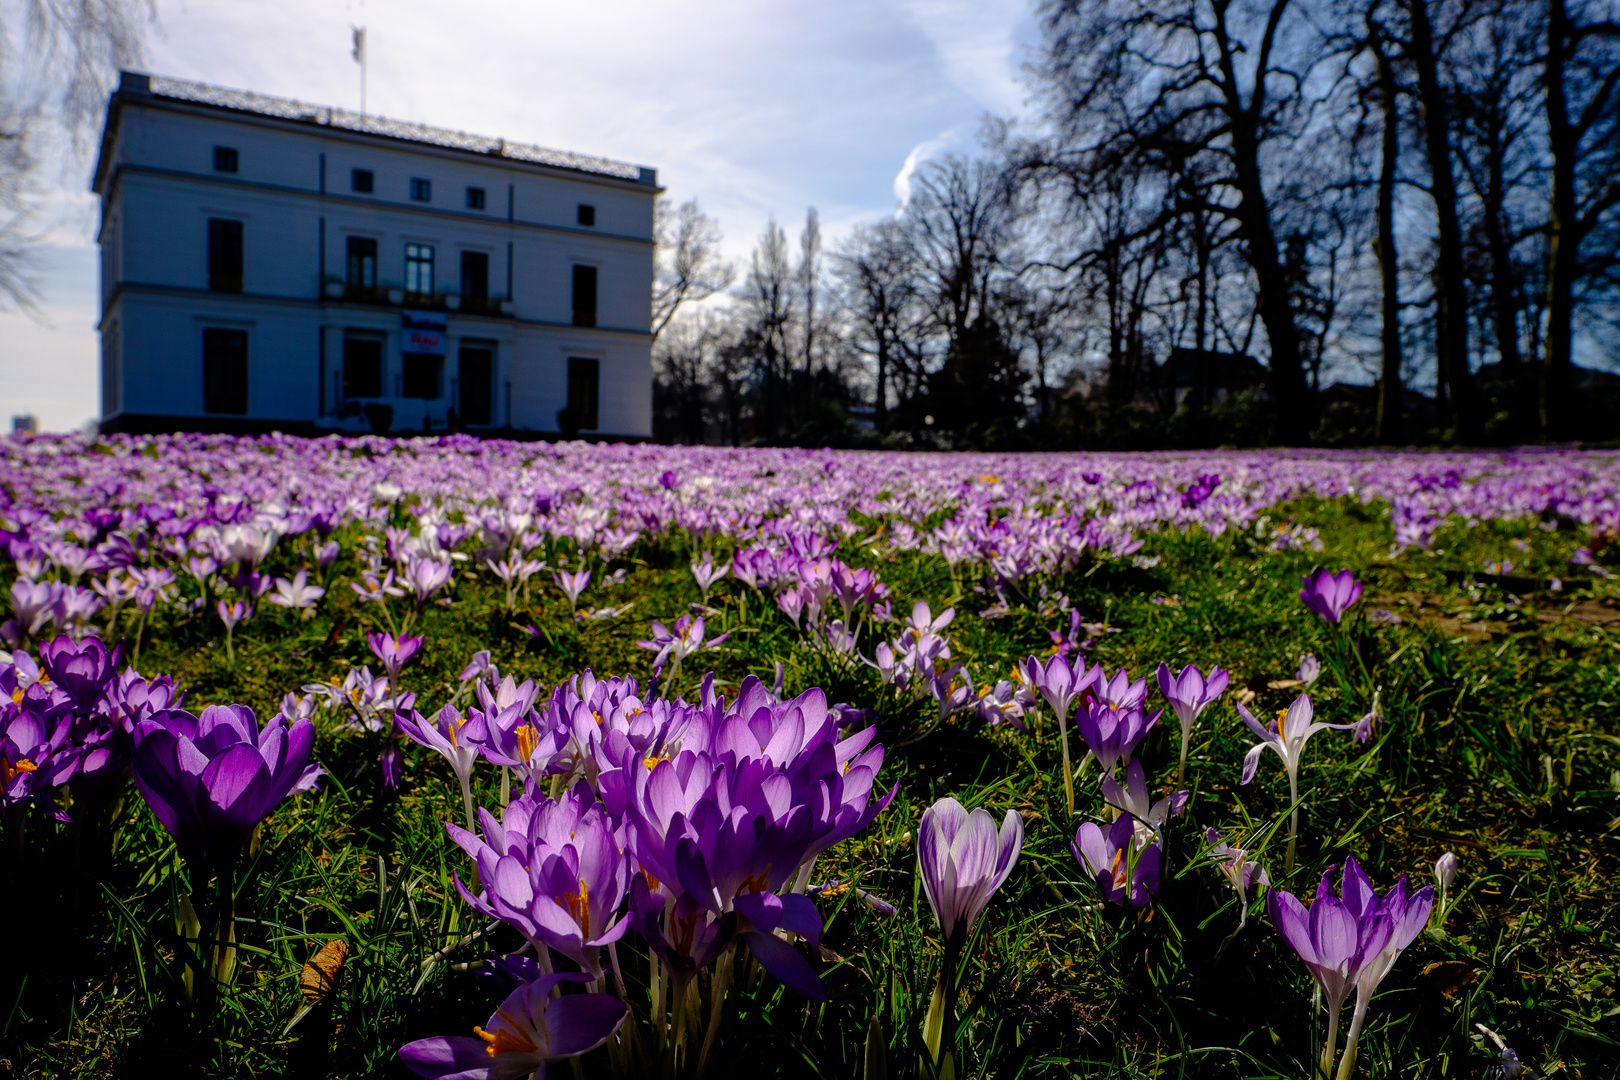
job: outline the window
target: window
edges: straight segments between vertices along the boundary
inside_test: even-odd
[[[478,300],[487,300],[489,295],[488,285],[489,273],[489,256],[484,252],[465,251],[461,252],[461,294],[463,298]]]
[[[572,321],[574,326],[593,327],[597,325],[597,292],[598,272],[596,266],[574,265],[572,276]]]
[[[599,359],[571,357],[568,362],[567,409],[572,415],[573,422],[579,429],[588,430],[598,428],[598,406],[600,363]]]
[[[240,292],[243,288],[243,223],[238,220],[209,218],[207,224],[208,289],[216,291]]]
[[[409,293],[430,294],[434,291],[434,249],[431,245],[408,243],[405,247],[405,291]]]
[[[374,189],[374,173],[370,170],[357,168],[352,170],[351,177],[351,190],[358,193],[372,193]]]
[[[239,168],[239,157],[237,149],[223,146],[214,146],[213,151],[213,167],[216,172],[237,173]]]
[[[486,201],[486,194],[485,189],[478,187],[467,187],[466,192],[466,205],[467,209],[481,210],[485,209]]]
[[[403,386],[402,393],[404,397],[433,400],[440,396],[440,376],[443,358],[437,355],[418,353],[404,353],[403,358]]]
[[[459,353],[459,397],[458,408],[462,424],[477,426],[491,425],[492,403],[493,349],[463,345]]]
[[[577,221],[579,225],[595,227],[595,206],[584,204],[579,204],[577,208]]]
[[[247,378],[248,344],[246,331],[237,329],[205,328],[203,332],[203,408],[206,413],[245,414],[248,410],[248,383]]]
[[[346,283],[351,286],[374,288],[377,284],[377,241],[373,238],[347,237],[347,258]]]
[[[383,343],[380,339],[360,337],[345,337],[343,345],[342,368],[342,395],[343,399],[374,397],[382,397],[382,361]]]
[[[411,178],[409,187],[410,199],[414,201],[430,202],[432,197],[431,192],[431,181],[423,178]]]

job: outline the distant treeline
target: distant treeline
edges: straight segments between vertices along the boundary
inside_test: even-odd
[[[911,175],[909,196],[897,215],[860,227],[825,253],[814,209],[795,240],[772,222],[741,269],[720,262],[717,227],[693,203],[665,209],[655,310],[656,434],[666,441],[1020,447],[1447,441],[1468,444],[1612,438],[1620,433],[1620,396],[1600,368],[1620,359],[1620,6],[1611,0],[1048,0],[1037,9],[1042,41],[1026,72],[1034,109],[1020,122],[987,119],[979,156],[931,159]],[[1164,363],[1173,354],[1259,375],[1214,394],[1178,392]]]

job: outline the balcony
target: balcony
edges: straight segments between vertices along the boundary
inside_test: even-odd
[[[328,299],[376,306],[497,317],[512,317],[512,302],[506,299],[465,297],[451,293],[412,293],[396,287],[356,285],[339,279],[329,279],[325,285],[325,295]]]

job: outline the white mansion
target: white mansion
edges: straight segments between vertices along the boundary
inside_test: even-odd
[[[656,170],[163,77],[125,73],[111,100],[92,190],[101,196],[102,424],[103,431],[442,431],[454,429],[645,438],[651,427],[650,311]]]

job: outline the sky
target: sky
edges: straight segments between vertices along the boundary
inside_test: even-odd
[[[741,260],[772,216],[793,233],[814,205],[830,244],[854,225],[894,212],[916,163],[946,152],[972,152],[984,116],[1017,116],[1026,102],[1018,71],[1037,35],[1028,0],[707,0],[691,6],[638,0],[595,0],[591,3],[504,0],[159,0],[147,47],[146,71],[330,105],[358,108],[361,71],[350,55],[352,25],[367,27],[367,109],[375,114],[651,165],[676,202],[695,197],[723,229],[728,257]],[[48,242],[41,250],[43,306],[39,317],[0,311],[0,424],[17,414],[34,413],[43,431],[75,429],[97,415],[95,206],[87,162],[64,174]]]

